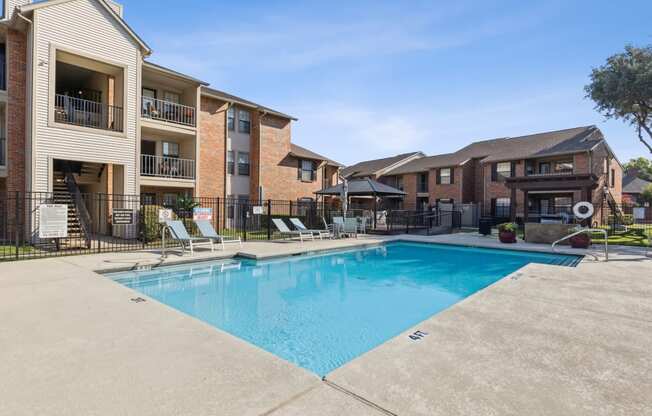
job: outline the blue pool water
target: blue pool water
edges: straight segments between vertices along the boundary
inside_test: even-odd
[[[323,375],[531,262],[572,266],[579,263],[580,257],[511,251],[399,242],[372,248],[307,256],[298,256],[268,261],[203,262],[190,265],[163,267],[149,271],[118,273],[110,276],[121,283],[161,302],[228,332],[319,375]]]

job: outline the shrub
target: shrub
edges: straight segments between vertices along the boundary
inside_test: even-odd
[[[632,214],[627,214],[613,215],[613,214],[608,216],[608,223],[611,224],[615,224],[630,225],[634,224],[634,218]]]
[[[142,220],[142,239],[147,242],[156,240],[160,238],[161,228],[158,217],[159,209],[165,209],[165,207],[158,205],[144,205],[141,212]],[[177,218],[173,211],[172,218]]]
[[[514,223],[501,223],[503,224],[499,224],[498,227],[499,232],[511,232],[515,233],[517,229],[517,225]]]

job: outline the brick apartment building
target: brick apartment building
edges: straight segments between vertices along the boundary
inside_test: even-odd
[[[61,183],[72,178],[79,192],[140,195],[144,201],[157,199],[171,204],[179,195],[296,200],[314,198],[314,192],[337,181],[340,164],[291,142],[291,127],[296,118],[244,99],[208,87],[205,82],[149,62],[152,50],[124,21],[122,5],[109,0],[52,0],[37,2],[29,0],[5,0],[0,32],[0,192],[65,192]]]
[[[577,201],[588,200],[598,204],[605,198],[614,203],[620,204],[622,191],[622,167],[607,143],[601,131],[596,126],[587,126],[510,138],[503,138],[475,142],[454,153],[415,158],[383,172],[378,179],[408,193],[401,203],[407,208],[425,209],[439,202],[452,203],[480,203],[484,215],[529,219],[568,212]]]

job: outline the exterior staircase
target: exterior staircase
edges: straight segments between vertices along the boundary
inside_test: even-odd
[[[52,203],[57,204],[66,204],[68,208],[68,237],[64,239],[59,239],[58,243],[59,249],[90,248],[90,237],[84,229],[75,196],[70,192],[70,186],[67,182],[66,174],[62,172],[54,172],[53,181],[53,194]],[[73,186],[76,188],[76,184]]]

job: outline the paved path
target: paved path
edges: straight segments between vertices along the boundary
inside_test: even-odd
[[[329,374],[327,382],[254,346],[155,301],[135,303],[130,300],[140,295],[97,274],[93,271],[160,264],[159,253],[121,253],[59,258],[0,264],[0,415],[439,415],[639,415],[652,414],[652,262],[636,250],[614,250],[609,264],[587,259],[575,269],[532,264],[446,310]],[[217,256],[228,257],[238,251],[259,257],[382,242],[382,238],[368,238],[304,243],[250,243]],[[460,234],[435,237],[406,237],[410,239],[492,246],[495,240]],[[406,335],[418,329],[428,334],[418,342]],[[184,261],[188,258],[171,255],[165,263]],[[514,248],[542,249],[546,247],[521,244]],[[194,260],[216,257],[203,251]]]

